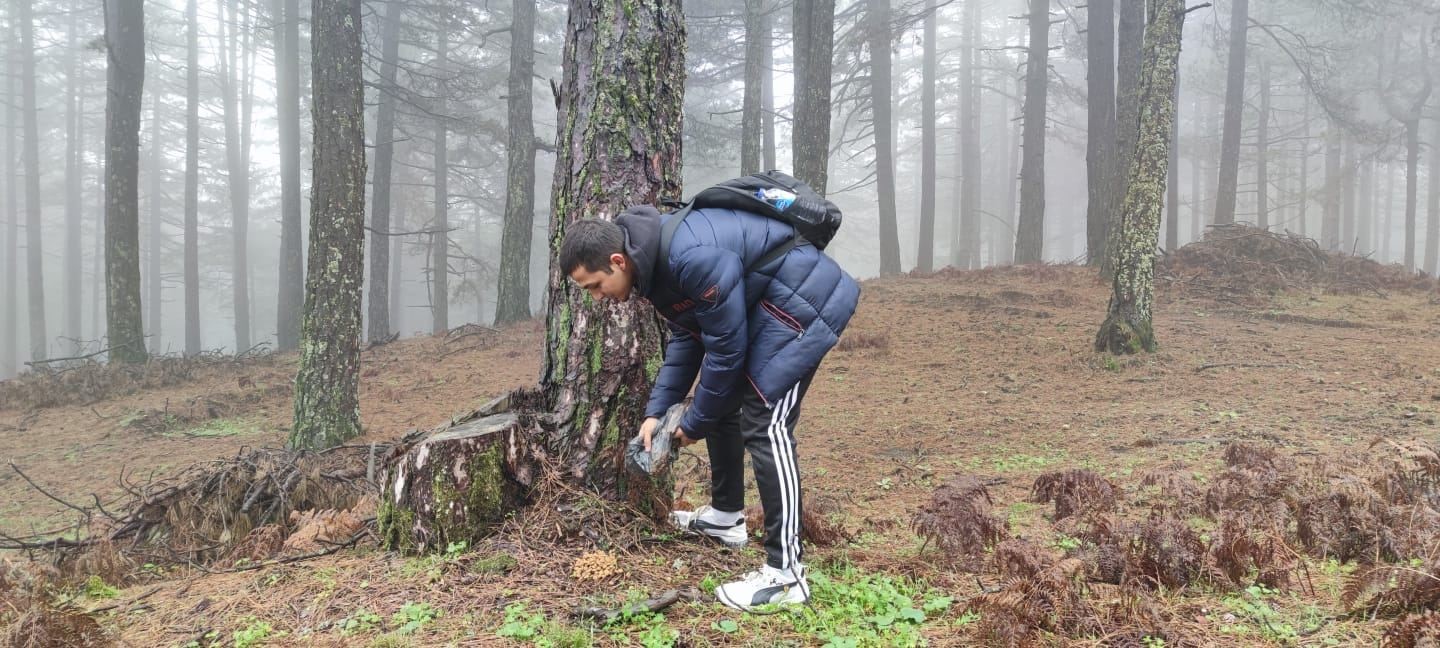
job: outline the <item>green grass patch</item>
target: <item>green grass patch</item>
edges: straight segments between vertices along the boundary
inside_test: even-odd
[[[197,427],[164,433],[166,437],[219,438],[254,435],[262,432],[259,426],[253,422],[246,419],[214,419],[203,423]]]

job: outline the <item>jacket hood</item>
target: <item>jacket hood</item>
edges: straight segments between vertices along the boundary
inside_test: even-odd
[[[628,208],[614,220],[625,234],[624,251],[632,262],[635,272],[633,289],[641,296],[648,297],[654,288],[662,225],[660,213],[654,207],[647,205],[637,205]]]

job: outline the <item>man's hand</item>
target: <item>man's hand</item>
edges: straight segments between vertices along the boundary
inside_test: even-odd
[[[684,431],[677,426],[674,435],[675,442],[679,444],[679,447],[685,447],[698,442],[697,440],[689,437],[684,432]]]
[[[648,417],[643,422],[640,430],[640,434],[643,440],[643,446],[648,453],[651,449],[651,443],[653,434],[661,419],[654,417]]]

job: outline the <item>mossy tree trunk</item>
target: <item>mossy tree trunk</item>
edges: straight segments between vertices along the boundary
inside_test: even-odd
[[[1175,116],[1175,90],[1182,29],[1185,10],[1183,0],[1150,0],[1140,87],[1140,125],[1135,161],[1131,167],[1129,181],[1116,236],[1112,239],[1113,289],[1108,316],[1096,337],[1096,350],[1114,353],[1129,353],[1154,350],[1156,345],[1152,324],[1153,266],[1170,160],[1171,133]]]
[[[551,265],[549,276],[546,353],[539,389],[516,391],[431,432],[410,447],[387,469],[378,523],[387,547],[404,551],[444,549],[449,543],[481,537],[524,502],[542,464],[559,469],[560,477],[609,500],[623,501],[658,518],[668,513],[674,489],[669,476],[636,477],[624,470],[624,445],[638,432],[654,371],[659,367],[661,334],[654,309],[639,300],[599,304]],[[564,54],[564,79],[559,89],[559,131],[552,203],[552,251],[557,250],[570,223],[586,217],[612,218],[630,205],[680,197],[680,181],[684,30],[679,0],[572,0]]]
[[[107,59],[105,248],[107,333],[111,349],[109,355],[110,361],[124,363],[144,362],[147,357],[142,324],[138,187],[140,118],[145,67],[143,7],[140,0],[107,0],[107,20],[106,31]]]
[[[558,250],[569,223],[588,217],[612,218],[629,205],[678,198],[681,192],[681,134],[684,78],[684,27],[680,0],[571,0],[564,56],[564,77],[559,89],[557,156],[552,196],[552,250]],[[658,363],[661,333],[654,310],[639,300],[598,305],[552,263],[549,275],[546,352],[540,385],[557,425],[549,446],[569,477],[605,496],[648,506],[649,502],[668,502],[671,494],[652,492],[654,483],[628,475],[623,468],[623,444],[638,431],[654,368]]]
[[[312,193],[305,307],[303,313],[299,369],[295,381],[295,416],[289,444],[297,448],[330,448],[360,434],[358,402],[359,354],[363,265],[365,163],[360,0],[312,0],[312,52],[314,145]]]

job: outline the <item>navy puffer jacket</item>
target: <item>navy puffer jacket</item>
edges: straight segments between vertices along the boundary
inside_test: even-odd
[[[626,253],[636,265],[636,293],[649,300],[670,324],[671,335],[645,414],[658,417],[687,394],[698,376],[694,402],[680,424],[690,438],[703,439],[728,409],[735,389],[754,389],[770,407],[817,365],[836,343],[856,308],[860,286],[832,259],[811,245],[799,246],[773,262],[747,273],[747,266],[795,236],[787,223],[748,212],[710,208],[693,210],[677,228],[666,259],[658,259],[661,227],[672,215],[661,215],[652,207],[638,205],[615,219],[626,234]]]

